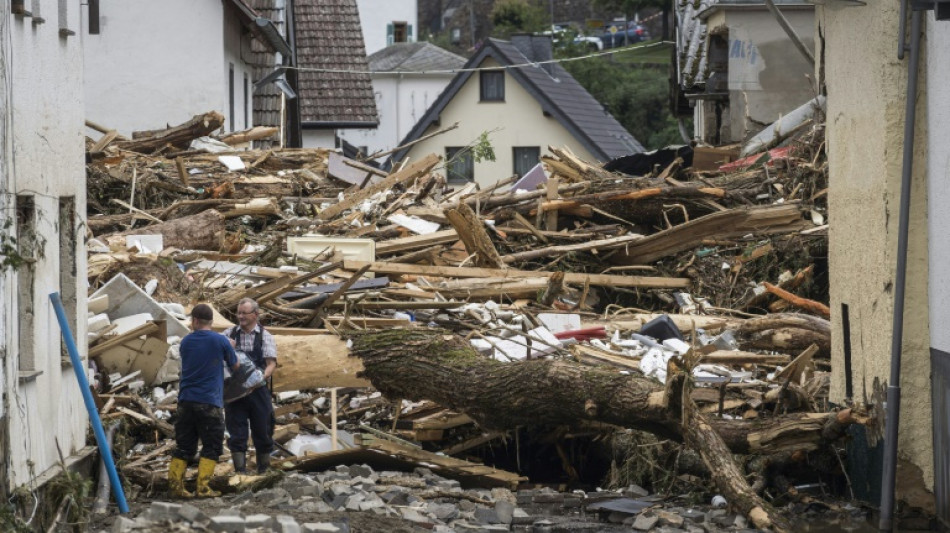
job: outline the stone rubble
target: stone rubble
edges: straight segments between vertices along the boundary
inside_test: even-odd
[[[528,533],[649,531],[667,533],[707,533],[746,531],[747,524],[743,517],[722,509],[675,506],[675,502],[666,502],[636,485],[618,492],[560,493],[549,488],[520,490],[516,494],[504,488],[464,490],[457,481],[443,478],[424,468],[418,468],[411,474],[390,471],[376,472],[367,465],[350,465],[315,474],[289,473],[274,488],[225,496],[217,499],[186,502],[155,501],[135,517],[119,516],[105,533],[140,533],[190,531],[205,531],[223,533],[350,533],[349,513],[367,513],[399,519],[425,530],[441,533],[511,532]],[[611,510],[587,510],[589,504],[612,501],[629,502],[634,505]],[[209,507],[222,507],[215,514]]]

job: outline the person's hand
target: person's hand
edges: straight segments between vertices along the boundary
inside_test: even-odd
[[[232,347],[236,349],[236,340],[235,340],[231,338],[228,339]]]

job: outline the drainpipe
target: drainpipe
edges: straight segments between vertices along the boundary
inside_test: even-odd
[[[897,267],[895,283],[890,375],[887,388],[885,442],[879,529],[891,532],[894,522],[895,490],[901,393],[900,383],[908,239],[911,184],[913,167],[917,86],[923,11],[914,5],[912,10],[909,49],[904,43],[907,0],[901,3],[898,59],[903,59],[904,52],[909,50],[908,78],[905,111],[904,138],[898,236]]]

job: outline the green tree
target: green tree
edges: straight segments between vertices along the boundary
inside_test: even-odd
[[[525,32],[530,33],[540,32],[548,29],[549,17],[545,10],[540,7],[529,4],[526,0],[501,0],[495,3],[491,13],[491,20],[494,28],[492,35],[497,38],[508,39],[512,34]]]
[[[648,150],[684,142],[679,133],[677,121],[670,112],[668,106],[668,74],[665,68],[639,67],[599,57],[578,61],[561,63],[563,67],[582,85]]]

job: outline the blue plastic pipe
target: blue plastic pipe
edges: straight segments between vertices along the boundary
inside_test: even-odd
[[[109,444],[104,431],[98,411],[94,402],[87,377],[65,313],[60,294],[56,292],[49,295],[52,304],[55,310],[62,334],[65,343],[73,366],[90,420],[92,424],[102,460],[104,461],[111,483],[113,493],[121,513],[125,514],[129,512],[128,504],[118,475]]]

